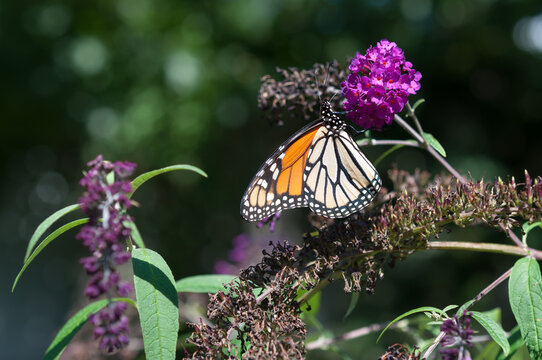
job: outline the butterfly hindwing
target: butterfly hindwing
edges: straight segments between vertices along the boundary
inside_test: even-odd
[[[308,155],[304,176],[306,182],[304,192],[311,210],[317,214],[330,218],[345,217],[366,207],[376,195],[381,186],[381,180],[375,168],[367,159],[347,132],[343,130],[326,126],[322,126],[314,139],[312,148]]]
[[[308,206],[304,191],[304,184],[303,175],[305,170],[307,157],[315,136],[322,126],[322,121],[315,121],[300,130],[281,145],[268,159],[258,171],[246,191],[241,202],[241,214],[248,221],[258,221],[270,216],[281,210]]]

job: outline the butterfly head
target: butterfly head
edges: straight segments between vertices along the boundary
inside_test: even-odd
[[[326,100],[321,100],[321,116],[325,124],[334,128],[341,129],[345,127],[345,124],[333,110],[332,106],[330,101]]]

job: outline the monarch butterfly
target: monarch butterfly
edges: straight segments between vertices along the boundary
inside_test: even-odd
[[[375,168],[360,150],[346,129],[348,125],[333,111],[330,101],[321,101],[321,118],[302,128],[288,139],[266,160],[250,183],[241,201],[241,214],[244,219],[250,221],[259,221],[283,210],[308,206],[316,214],[331,218],[343,218],[366,207],[376,195],[382,186],[381,179]]]

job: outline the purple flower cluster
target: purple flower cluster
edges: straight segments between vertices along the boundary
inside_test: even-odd
[[[394,115],[402,110],[406,103],[409,95],[414,94],[420,89],[421,74],[412,68],[412,63],[405,60],[404,52],[393,42],[382,40],[374,47],[370,47],[364,56],[357,52],[348,69],[352,72],[342,84],[342,92],[346,99],[343,105],[347,113],[346,117],[363,128],[380,130],[387,124],[391,124]]]
[[[95,326],[94,333],[95,338],[101,338],[100,343],[100,350],[110,353],[127,345],[129,341],[128,336],[129,329],[128,326],[128,318],[124,314],[128,305],[123,302],[110,302],[105,308],[89,317],[90,322]]]
[[[469,313],[465,313],[460,319],[455,315],[451,318],[445,320],[441,326],[441,332],[444,332],[445,334],[440,343],[441,347],[439,351],[443,360],[455,360],[460,359],[467,360],[471,360],[471,356],[466,346],[472,347],[471,339],[474,332],[470,327],[471,320],[471,316]]]
[[[130,257],[130,253],[126,251],[126,246],[123,241],[130,235],[130,229],[124,224],[131,219],[126,211],[131,205],[128,195],[132,190],[131,183],[127,179],[135,169],[136,165],[128,162],[117,162],[113,163],[106,161],[100,155],[88,164],[91,168],[84,176],[80,183],[87,190],[79,200],[79,204],[82,210],[89,218],[88,222],[75,237],[82,241],[92,255],[81,259],[80,262],[90,278],[84,293],[92,300],[106,293],[109,299],[116,293],[121,296],[125,296],[133,290],[131,284],[121,280],[120,274],[116,271],[116,266],[125,263]],[[127,319],[121,315],[127,307],[123,303],[111,303],[105,308],[92,316],[91,321],[95,326],[95,336],[102,338],[100,348],[109,352],[123,347],[127,342]]]

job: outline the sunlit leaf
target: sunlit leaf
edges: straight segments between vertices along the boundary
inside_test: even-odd
[[[97,312],[103,308],[108,304],[108,300],[104,299],[90,304],[85,307],[72,316],[59,331],[46,351],[43,360],[55,360],[60,357],[68,344],[71,340],[87,321],[91,315]],[[129,303],[135,307],[136,305],[130,298],[113,298],[112,301],[121,301]]]
[[[181,279],[176,282],[175,286],[177,292],[207,293],[211,293],[213,294],[219,291],[226,291],[224,284],[230,283],[230,282],[237,277],[232,275],[216,274],[208,274],[204,275],[200,275],[192,276]]]
[[[433,135],[429,133],[423,132],[422,135],[426,142],[433,148],[441,155],[446,158],[446,153],[443,147],[440,143]]]
[[[378,337],[376,342],[378,342],[383,334],[384,334],[391,325],[408,316],[416,313],[427,312],[433,312],[440,313],[441,311],[440,309],[433,307],[428,306],[426,307],[421,307],[408,311],[397,317],[386,326],[382,331]]]
[[[507,338],[505,333],[501,326],[488,315],[477,311],[472,311],[471,314],[473,319],[475,319],[478,323],[484,327],[484,328],[495,342],[500,346],[504,354],[507,355],[510,351],[510,345]]]
[[[75,204],[74,205],[70,205],[59,210],[54,213],[47,218],[37,227],[28,244],[24,259],[25,263],[27,261],[30,255],[32,250],[39,239],[52,224],[59,219],[65,215],[79,208],[79,205]]]
[[[179,170],[189,170],[197,173],[207,178],[207,174],[202,170],[194,166],[190,165],[174,165],[147,172],[140,175],[132,181],[131,186],[132,184],[132,194],[145,182],[150,179],[156,176],[167,172]]]
[[[532,358],[537,359],[542,358],[542,320],[542,289],[540,268],[536,260],[532,258],[522,258],[515,263],[509,281],[509,301],[516,320],[520,328],[522,337]]]
[[[47,236],[34,250],[25,262],[22,268],[18,274],[12,286],[12,292],[13,292],[17,284],[20,277],[25,270],[38,254],[51,242],[59,236],[65,232],[79,225],[84,224],[88,222],[88,218],[82,218],[84,219],[79,219],[66,224],[57,229]]]
[[[156,360],[175,359],[177,338],[179,326],[178,298],[173,276],[167,264],[159,254],[149,249],[138,248],[133,250],[132,257],[135,290],[146,358],[150,360]]]

